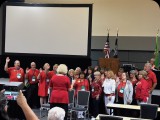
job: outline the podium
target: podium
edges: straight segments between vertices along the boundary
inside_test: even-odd
[[[120,66],[120,60],[117,58],[99,58],[99,65],[101,68],[105,68],[110,69],[116,74],[117,74]]]

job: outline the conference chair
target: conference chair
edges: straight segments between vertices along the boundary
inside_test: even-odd
[[[50,110],[50,104],[49,104],[49,100],[50,100],[50,94],[49,94],[49,96],[48,96],[48,103],[42,104],[41,108],[40,108],[40,118],[45,117],[46,115],[48,115],[48,111]],[[42,115],[43,112],[46,112]],[[50,93],[50,92],[49,92]]]
[[[76,91],[72,90],[71,90],[67,93],[69,94],[69,98],[68,111],[68,116],[72,115],[71,114],[71,110],[73,106],[74,108],[74,92]]]
[[[47,115],[49,110],[50,110],[50,104],[48,103],[44,104],[43,103],[40,109],[40,118],[41,118]],[[45,114],[43,116],[42,113],[45,112]]]
[[[159,105],[155,104],[140,104],[140,118],[149,119],[155,119],[157,117],[157,113]]]
[[[122,117],[114,116],[99,116],[99,120],[123,120],[123,118]]]
[[[89,106],[89,102],[90,92],[88,91],[78,91],[77,98],[77,102],[76,106],[71,108],[71,111],[70,120],[72,120],[72,113],[75,112],[77,113],[79,111],[83,111],[85,116],[84,116],[86,119],[87,114],[89,119],[89,109],[88,111]]]

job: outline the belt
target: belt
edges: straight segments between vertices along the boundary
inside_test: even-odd
[[[110,93],[112,94],[105,94],[105,96],[115,96],[115,93]]]

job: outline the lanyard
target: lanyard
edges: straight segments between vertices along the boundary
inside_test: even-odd
[[[33,72],[32,76],[35,76],[35,71],[37,70],[32,70]]]
[[[85,82],[84,78],[82,82],[81,80],[81,86],[85,86]]]

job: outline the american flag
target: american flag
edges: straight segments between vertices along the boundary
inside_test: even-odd
[[[110,56],[109,57],[110,51],[109,38],[109,31],[108,34],[106,42],[104,47],[105,57],[105,58],[109,58]]]

